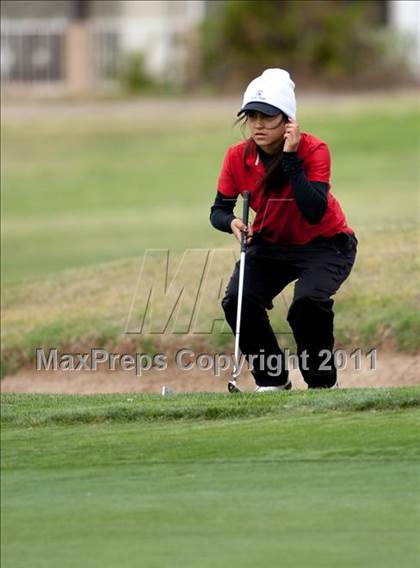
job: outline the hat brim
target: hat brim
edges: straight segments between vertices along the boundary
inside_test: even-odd
[[[281,113],[280,109],[270,104],[257,101],[251,101],[244,106],[237,114],[238,118],[242,114],[251,111],[256,111],[260,112],[269,116],[275,116]]]

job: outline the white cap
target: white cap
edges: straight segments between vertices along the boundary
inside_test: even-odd
[[[250,82],[244,94],[242,107],[237,116],[249,110],[255,110],[273,116],[282,110],[289,118],[296,119],[296,102],[294,90],[295,85],[287,71],[279,68],[266,69],[262,74]]]

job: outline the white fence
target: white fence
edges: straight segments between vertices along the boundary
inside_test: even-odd
[[[87,22],[89,70],[92,87],[112,83],[115,79],[122,55],[126,51],[134,48],[133,43],[145,54],[146,69],[156,77],[177,81],[183,74],[183,66],[188,55],[188,46],[184,41],[189,27],[182,19],[174,18],[169,21],[158,19],[133,19],[91,20]],[[1,23],[1,78],[3,86],[14,85],[26,85],[30,86],[45,85],[65,85],[67,77],[66,63],[68,59],[66,50],[70,49],[67,40],[67,35],[70,24],[69,20],[53,19],[11,20],[3,19]]]
[[[64,61],[65,39],[65,31],[68,23],[64,20],[2,20],[1,25],[1,77],[3,86],[9,83],[37,83],[41,82],[48,83],[59,83],[64,81],[65,77]]]

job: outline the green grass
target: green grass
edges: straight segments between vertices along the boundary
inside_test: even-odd
[[[214,196],[218,174],[226,147],[241,137],[240,131],[230,129],[232,118],[226,111],[219,116],[210,112],[198,120],[180,116],[144,121],[109,117],[106,121],[97,118],[36,120],[14,123],[5,121],[2,129],[4,245],[4,281],[13,282],[43,277],[63,269],[139,255],[147,247],[183,250],[188,247],[227,244],[226,235],[219,234],[210,227],[208,221],[209,207]],[[416,209],[418,132],[416,126],[420,111],[414,98],[409,98],[396,109],[393,98],[386,104],[367,103],[351,112],[327,107],[301,108],[301,128],[323,138],[330,144],[332,155],[332,190],[342,203],[355,230],[416,223],[418,213]]]
[[[2,413],[2,507],[2,566],[18,568],[143,566],[243,566],[334,567],[338,566],[411,567],[418,562],[419,453],[418,441],[420,388],[379,390],[279,393],[259,396],[199,395],[178,395],[164,399],[150,395],[56,396],[4,395]]]
[[[128,422],[164,422],[180,420],[202,420],[245,419],[271,416],[282,417],[290,413],[352,412],[401,410],[411,408],[420,408],[420,387],[404,388],[349,390],[333,390],[327,394],[312,390],[308,391],[278,393],[274,396],[264,395],[259,397],[252,393],[242,393],[238,396],[229,396],[218,393],[185,394],[179,393],[166,397],[152,394],[90,395],[33,395],[7,394],[2,396],[2,424],[6,426],[21,427],[31,427],[55,425],[70,425]]]
[[[2,132],[2,185],[3,369],[10,373],[25,365],[33,365],[35,347],[41,346],[75,350],[94,345],[114,349],[128,342],[131,350],[173,346],[181,340],[193,348],[197,342],[206,349],[231,347],[231,336],[219,321],[211,335],[211,321],[223,319],[219,296],[226,286],[237,250],[232,237],[214,230],[207,220],[225,147],[241,138],[240,131],[231,129],[232,117],[227,111],[210,110],[204,116],[169,114],[138,119],[110,117],[106,120],[93,117],[18,121],[4,121]],[[396,108],[394,99],[311,107],[302,105],[299,117],[302,129],[324,138],[330,145],[332,156],[332,190],[341,203],[359,239],[359,252],[354,271],[337,296],[336,315],[337,345],[351,350],[356,346],[366,349],[384,346],[408,352],[418,352],[420,333],[419,299],[416,283],[419,268],[418,199],[418,105],[414,97],[407,97]],[[194,286],[183,297],[178,322],[171,321],[166,336],[124,335],[144,252],[148,248],[170,249],[169,282],[185,249],[221,250],[199,293],[199,321],[204,322],[205,335],[179,336],[187,327],[198,291]],[[280,332],[285,347],[295,348],[284,316],[293,291],[290,285],[269,316],[276,331]],[[161,295],[154,300],[154,317],[162,327],[169,312]],[[149,273],[163,289],[165,264],[163,258]],[[191,260],[187,271],[190,284],[199,281],[202,265]]]

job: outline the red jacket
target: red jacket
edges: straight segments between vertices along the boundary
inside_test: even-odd
[[[259,158],[256,144],[252,143],[248,154],[244,160],[244,154],[249,141],[243,141],[230,147],[225,156],[218,183],[218,191],[229,198],[235,198],[247,190],[251,192],[251,208],[256,214],[252,226],[254,232],[263,232],[265,238],[275,244],[305,244],[318,237],[331,237],[340,232],[353,233],[352,229],[347,225],[346,219],[339,203],[330,190],[330,155],[328,147],[325,142],[309,133],[302,133],[297,153],[299,158],[303,159],[303,169],[308,181],[324,182],[328,184],[327,203],[327,209],[321,220],[316,224],[310,224],[302,215],[295,200],[290,180],[277,191],[275,200],[271,195],[269,199],[264,191],[264,185],[260,183],[266,172],[263,164]]]

